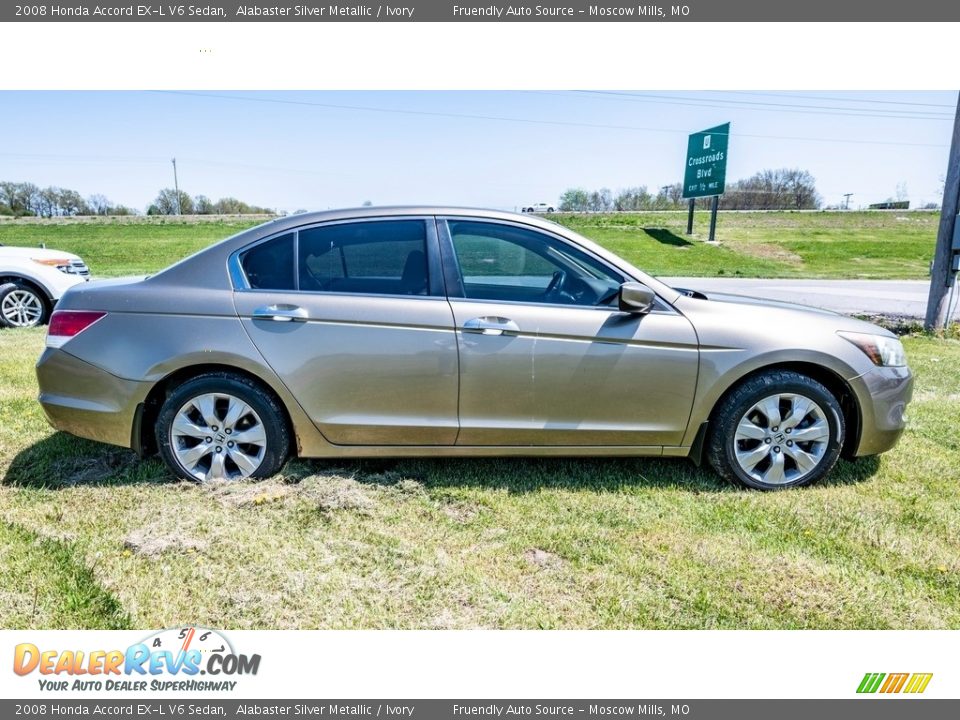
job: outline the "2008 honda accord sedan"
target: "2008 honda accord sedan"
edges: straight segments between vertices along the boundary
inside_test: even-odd
[[[300,215],[270,221],[212,246],[150,277],[83,283],[66,292],[50,319],[45,350],[37,363],[41,404],[52,426],[83,437],[132,448],[143,456],[158,451],[174,473],[185,479],[204,481],[267,477],[279,471],[288,457],[519,456],[684,456],[707,461],[726,479],[760,490],[805,485],[826,476],[839,458],[875,455],[893,447],[903,430],[913,382],[900,341],[881,328],[844,316],[789,304],[671,288],[561,225],[533,216],[457,208],[362,208]]]

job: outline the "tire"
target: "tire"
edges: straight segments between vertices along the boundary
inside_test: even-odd
[[[50,310],[50,303],[42,292],[38,290],[33,286],[17,280],[13,280],[0,286],[0,323],[5,327],[21,328],[34,327],[45,324],[49,318]]]
[[[793,371],[767,371],[743,382],[724,397],[714,412],[706,449],[709,462],[721,476],[732,483],[759,490],[771,490],[810,485],[825,477],[837,462],[843,443],[845,424],[838,400],[825,386],[809,377]]]
[[[16,286],[9,282],[0,284],[0,302],[2,299],[9,291],[14,290]],[[7,322],[2,313],[0,313],[0,329],[8,328],[12,326]]]
[[[547,210],[548,213],[554,213],[555,211],[553,207],[548,207]]]
[[[290,432],[283,409],[276,398],[254,381],[241,376],[220,372],[201,375],[178,386],[168,395],[161,408],[155,430],[157,446],[165,463],[180,478],[196,482],[229,481],[266,478],[276,474],[287,460],[290,446]],[[250,442],[234,442],[241,436]]]

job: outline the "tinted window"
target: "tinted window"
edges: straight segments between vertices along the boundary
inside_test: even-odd
[[[607,304],[613,301],[623,278],[586,253],[545,234],[515,226],[465,221],[450,221],[448,225],[461,274],[464,294],[466,298],[500,301],[542,302],[587,305]]]
[[[428,285],[425,224],[420,220],[398,220],[349,223],[323,226],[299,231],[299,281],[301,290],[351,293],[427,295]]]
[[[251,288],[275,290],[295,290],[293,251],[293,234],[289,234],[258,245],[242,254],[241,263]]]

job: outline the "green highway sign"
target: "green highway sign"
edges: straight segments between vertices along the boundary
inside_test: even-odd
[[[688,199],[722,195],[725,189],[725,181],[730,123],[722,125],[689,135],[683,190],[683,197]]]

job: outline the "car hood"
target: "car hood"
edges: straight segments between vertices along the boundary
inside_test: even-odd
[[[71,253],[50,249],[43,248],[21,247],[2,246],[0,249],[0,259],[5,257],[12,258],[27,259],[48,260],[59,259],[80,260],[79,256]]]
[[[814,313],[832,316],[837,316],[841,314],[830,310],[801,304],[756,297],[716,292],[704,293],[697,291],[709,301],[731,303],[739,305],[753,305]]]
[[[682,293],[676,304],[680,310],[693,314],[703,312],[708,314],[725,316],[730,323],[748,322],[753,324],[768,325],[780,332],[789,327],[799,328],[817,326],[832,333],[839,330],[894,336],[891,332],[876,325],[829,310],[795,303],[726,293],[677,290]]]

